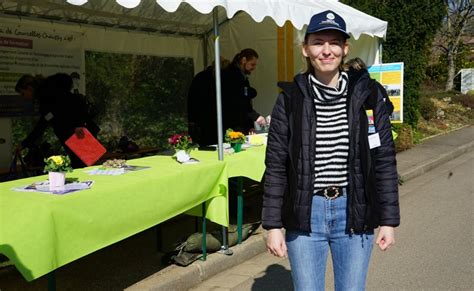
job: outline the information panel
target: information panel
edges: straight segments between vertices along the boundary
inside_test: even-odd
[[[394,110],[390,117],[392,123],[403,123],[403,82],[404,62],[398,63],[392,63],[380,64],[374,65],[368,68],[368,70],[372,78],[376,79],[380,83],[381,83],[387,92],[390,99],[394,106]]]
[[[23,100],[14,90],[16,83],[21,76],[25,74],[48,76],[59,72],[71,74],[75,72],[81,76],[83,71],[84,55],[82,47],[83,37],[81,33],[70,32],[39,28],[34,26],[12,24],[0,21],[0,117],[27,115],[33,114],[33,106],[31,100]],[[83,85],[79,83],[76,87],[83,88]],[[82,76],[80,81],[85,81]]]

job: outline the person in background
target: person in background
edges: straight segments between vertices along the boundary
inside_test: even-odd
[[[234,56],[232,62],[226,69],[222,70],[222,92],[223,114],[223,123],[224,131],[229,128],[248,134],[254,128],[254,122],[264,127],[266,123],[265,118],[253,109],[252,101],[257,95],[257,91],[249,84],[248,76],[256,69],[259,56],[257,52],[250,48],[246,48]]]
[[[217,114],[216,104],[215,83],[215,62],[214,62],[204,70],[195,75],[188,92],[187,106],[188,120],[188,131],[194,142],[202,146],[209,145],[217,143],[217,122],[216,118]],[[230,63],[230,61],[221,57],[221,69],[225,69]]]
[[[39,111],[40,117],[34,128],[30,133],[15,149],[19,152],[26,148],[32,147],[43,135],[48,126],[52,126],[55,134],[71,159],[72,166],[75,168],[83,167],[86,165],[64,144],[71,135],[75,134],[79,137],[84,136],[83,129],[87,128],[95,137],[98,132],[98,128],[93,122],[88,114],[87,105],[83,101],[78,94],[73,94],[71,90],[73,86],[73,81],[69,75],[62,73],[58,73],[46,78],[23,75],[18,81],[14,90],[24,98],[31,98],[36,99],[39,104]]]
[[[327,255],[331,251],[333,265],[335,290],[364,290],[369,262],[374,240],[381,250],[388,250],[395,242],[394,229],[400,222],[396,161],[390,123],[382,93],[377,90],[375,96],[369,85],[373,82],[366,70],[343,70],[343,61],[349,50],[348,41],[349,36],[344,19],[334,12],[329,10],[312,16],[306,31],[302,51],[307,63],[307,70],[303,73],[296,75],[293,82],[280,84],[282,91],[277,100],[272,113],[266,151],[262,221],[263,227],[268,230],[267,251],[273,255],[282,257],[288,255],[295,290],[324,290]],[[365,110],[373,110],[373,119],[368,118]],[[373,231],[379,228],[376,238]],[[375,132],[369,134],[371,125]],[[286,239],[283,233],[282,228],[286,229]]]
[[[388,115],[390,116],[392,114],[394,110],[394,106],[390,99],[384,86],[375,80],[372,79],[372,85],[370,85],[371,90],[373,95],[377,95],[377,91],[378,89],[383,96],[385,103]],[[348,70],[352,69],[357,71],[361,70],[366,71],[368,72],[368,68],[363,60],[357,57],[354,58],[349,60],[344,64],[344,65],[345,70],[349,71]]]

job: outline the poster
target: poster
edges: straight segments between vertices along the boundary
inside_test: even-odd
[[[383,85],[390,99],[394,106],[394,110],[390,117],[392,123],[403,123],[403,82],[404,62],[398,63],[392,63],[380,64],[374,65],[368,68],[368,70],[372,78],[376,80]]]
[[[16,83],[21,76],[25,74],[48,76],[59,72],[69,74],[76,72],[80,77],[79,81],[74,84],[80,92],[84,87],[84,51],[82,47],[83,37],[81,33],[61,31],[33,26],[13,24],[6,22],[0,21],[0,117],[28,115],[34,114],[34,107],[31,100],[24,100],[15,91],[15,87]]]

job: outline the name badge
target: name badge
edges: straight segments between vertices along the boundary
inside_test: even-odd
[[[373,110],[366,110],[366,112],[368,119],[368,123],[369,125],[373,125],[375,124],[374,121],[374,117]]]
[[[369,135],[368,138],[369,144],[369,148],[371,149],[379,147],[381,144],[380,140],[379,133],[374,133],[376,134]]]
[[[369,125],[368,129],[368,133],[371,134],[376,133],[376,130],[374,125]]]

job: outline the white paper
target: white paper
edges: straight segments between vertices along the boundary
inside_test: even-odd
[[[380,140],[379,133],[374,133],[376,134],[369,135],[368,138],[369,144],[369,148],[372,149],[380,146],[381,144]]]

